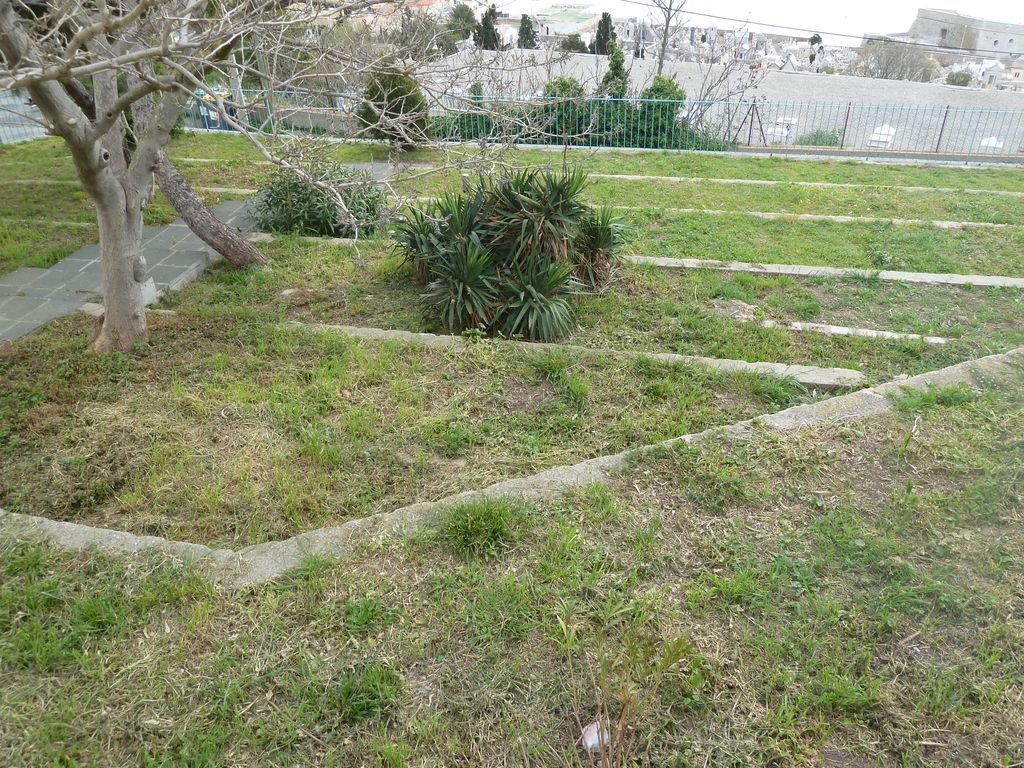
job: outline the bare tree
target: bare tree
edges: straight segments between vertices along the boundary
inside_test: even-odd
[[[659,24],[661,39],[658,58],[657,74],[662,74],[670,39],[680,31],[684,23],[682,15],[686,0],[652,0],[654,6],[660,11],[661,17]]]
[[[937,69],[937,64],[918,46],[905,44],[898,41],[878,40],[869,40],[862,46],[852,67],[854,74],[878,79],[920,81],[931,79]]]
[[[755,63],[748,62],[736,57],[734,46],[729,44],[722,36],[711,34],[701,41],[697,54],[699,79],[696,91],[689,93],[686,105],[686,122],[697,131],[714,131],[730,124],[736,112],[745,109],[741,104],[763,81],[766,71]],[[734,40],[741,38],[746,30],[740,29],[732,32]],[[728,128],[723,133],[728,134]]]
[[[371,7],[376,0],[351,0],[347,3],[285,2],[281,0],[99,0],[0,0],[0,89],[18,88],[28,91],[43,116],[48,130],[66,141],[82,185],[96,208],[100,237],[104,314],[93,345],[97,351],[128,350],[148,337],[145,316],[146,268],[141,246],[144,209],[152,198],[156,178],[205,240],[216,243],[234,233],[202,212],[184,179],[170,165],[163,151],[184,107],[196,92],[203,93],[227,124],[246,135],[266,158],[317,183],[308,171],[309,162],[325,153],[279,131],[278,123],[286,123],[291,104],[268,112],[269,94],[300,92],[308,114],[309,93],[332,91],[350,93],[354,84],[395,53],[385,45],[372,45],[353,50],[337,48],[323,31],[345,16]],[[206,84],[211,75],[220,80],[248,78],[266,83],[269,91],[245,103],[227,104],[223,92]]]

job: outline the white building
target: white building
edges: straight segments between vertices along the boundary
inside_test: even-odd
[[[977,18],[949,10],[921,8],[908,32],[901,36],[907,39],[931,44],[952,49],[964,49],[980,51],[1003,58],[1024,54],[1024,24],[1001,22]]]

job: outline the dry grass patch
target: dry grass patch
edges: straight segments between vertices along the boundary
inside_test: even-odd
[[[536,354],[488,341],[445,352],[396,342],[375,343],[264,322],[255,317],[172,315],[151,315],[152,345],[132,355],[95,358],[87,351],[87,319],[69,318],[15,344],[0,360],[1,375],[13,386],[0,399],[0,423],[5,471],[0,482],[0,503],[8,510],[180,539],[237,546],[286,537],[305,530],[425,500],[734,421],[795,403],[803,396],[797,385],[766,377],[719,373],[702,368],[554,351]],[[715,391],[731,393],[727,403],[716,400]]]

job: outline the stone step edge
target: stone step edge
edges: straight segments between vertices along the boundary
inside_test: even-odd
[[[785,322],[766,319],[759,322],[762,327],[769,328],[779,328],[801,332],[812,332],[837,336],[853,336],[891,340],[897,340],[920,341],[926,344],[937,345],[943,345],[949,343],[950,339],[943,337],[923,335],[915,333],[900,332],[809,322],[795,321]]]
[[[754,362],[670,353],[644,352],[593,348],[578,345],[504,340],[499,343],[512,344],[529,352],[541,352],[553,349],[563,349],[590,355],[606,355],[635,358],[643,357],[666,362],[679,362],[694,363],[725,371],[744,371],[787,378],[791,377],[803,385],[831,390],[852,388],[864,382],[865,376],[859,371],[843,368],[834,368],[767,362]],[[290,326],[341,333],[352,337],[379,340],[395,340],[437,347],[464,347],[477,342],[460,336],[435,334],[344,325],[310,324],[291,321],[285,324]]]
[[[870,278],[891,281],[931,284],[1024,288],[1024,278],[1003,276],[939,273],[927,273],[885,270],[874,270],[852,267],[835,267],[788,264],[756,263],[685,258],[655,257],[627,254],[621,257],[629,263],[669,269],[707,269],[719,271],[742,272],[813,277],[853,277]]]
[[[685,444],[697,444],[713,438],[742,439],[766,430],[783,433],[827,422],[861,419],[892,410],[892,397],[904,391],[959,384],[983,387],[997,386],[999,378],[1024,369],[1024,346],[1011,351],[968,361],[899,381],[893,382],[712,429],[498,483],[479,490],[463,492],[435,501],[415,503],[393,511],[303,533],[285,540],[255,545],[236,551],[54,520],[0,510],[0,533],[18,539],[42,540],[71,551],[94,549],[113,554],[131,554],[156,551],[176,559],[197,563],[209,577],[232,589],[269,582],[314,556],[340,557],[361,544],[403,535],[432,523],[445,510],[458,503],[481,498],[519,498],[530,500],[550,498],[591,483],[608,480],[613,472],[626,468],[635,457]]]

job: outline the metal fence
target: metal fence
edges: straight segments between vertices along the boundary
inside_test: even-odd
[[[11,91],[0,91],[0,144],[12,143],[38,137],[45,134],[38,109],[30,103],[27,94]]]
[[[956,160],[993,160],[1024,163],[1024,109],[892,104],[871,104],[757,100],[721,101],[539,97],[517,100],[471,96],[444,100],[431,106],[425,130],[427,137],[435,141],[498,142],[532,145],[691,150],[728,150]],[[349,94],[318,94],[291,91],[271,94],[247,92],[238,95],[233,116],[261,129],[322,134],[346,138],[371,138],[354,116],[360,97]],[[197,98],[186,112],[186,124],[194,128],[231,129],[210,99]]]
[[[729,150],[762,153],[798,153],[972,161],[989,160],[1024,164],[1024,109],[896,104],[873,104],[754,100],[722,101],[537,97],[519,100],[470,96],[433,103],[422,129],[434,141],[679,150]],[[362,99],[357,95],[290,90],[223,92],[224,114],[209,95],[196,95],[184,110],[183,123],[190,128],[231,130],[233,121],[264,131],[321,134],[342,138],[379,138],[362,127],[354,114]],[[38,113],[23,96],[0,92],[0,144],[43,134]]]

